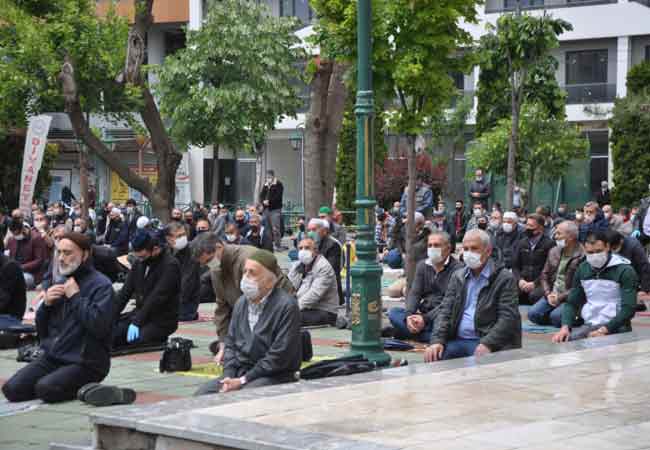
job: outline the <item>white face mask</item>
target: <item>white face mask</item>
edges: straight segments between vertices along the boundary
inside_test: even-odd
[[[584,221],[587,223],[593,223],[596,217],[590,214],[586,214],[585,216],[584,214]]]
[[[211,213],[214,215],[218,215],[219,211],[218,209],[211,209]]]
[[[429,247],[427,251],[428,258],[432,264],[437,264],[441,262],[442,260],[442,250],[439,248],[433,247]]]
[[[240,289],[245,297],[250,301],[258,299],[259,295],[259,285],[255,281],[251,280],[245,275],[240,282]]]
[[[499,228],[500,224],[501,223],[497,220],[492,220],[489,222],[489,226],[490,228],[495,230]]]
[[[564,249],[566,246],[566,240],[556,240],[556,244],[560,249]]]
[[[22,233],[17,233],[19,234],[15,234],[14,237],[17,241],[20,241],[25,239],[25,235]]]
[[[481,209],[475,208],[473,211],[475,217],[479,217],[482,216],[482,211]]]
[[[313,252],[310,250],[304,249],[299,251],[298,256],[299,261],[306,266],[307,266],[312,263],[312,262],[314,258]]]
[[[470,252],[463,252],[463,260],[467,267],[473,270],[479,268],[481,265],[481,255],[480,253]]]
[[[187,236],[182,236],[175,239],[174,249],[179,251],[184,249],[186,248],[188,244],[188,240]]]
[[[66,266],[60,263],[59,266],[59,270],[60,274],[64,276],[68,276],[75,272],[80,266],[82,262],[82,260],[81,259],[73,261],[70,265]]]
[[[607,262],[608,256],[608,252],[598,252],[600,253],[588,254],[586,256],[586,260],[594,269],[598,270],[603,268]]]
[[[226,234],[225,236],[227,241],[232,243],[236,241],[236,236],[233,234]]]
[[[127,214],[130,214],[134,212],[134,208],[132,207],[128,207],[126,208]]]
[[[75,226],[73,229],[74,232],[81,233],[82,231],[80,226]]]
[[[510,233],[512,232],[514,227],[513,224],[509,223],[503,223],[502,226],[504,232],[506,233]]]

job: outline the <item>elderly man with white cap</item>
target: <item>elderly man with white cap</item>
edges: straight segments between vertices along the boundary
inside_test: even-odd
[[[511,211],[503,213],[503,220],[499,227],[494,234],[494,238],[495,246],[500,250],[504,266],[508,269],[512,269],[512,260],[515,247],[518,241],[521,240],[523,231],[518,222],[517,214]]]
[[[314,218],[309,221],[307,228],[308,235],[314,242],[318,249],[318,253],[326,258],[332,267],[335,273],[337,282],[337,288],[339,299],[339,304],[343,304],[344,300],[341,282],[342,249],[340,243],[330,236],[330,231],[329,222],[324,219]]]

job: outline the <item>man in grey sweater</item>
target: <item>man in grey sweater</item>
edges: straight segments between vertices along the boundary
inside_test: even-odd
[[[277,273],[278,267],[276,258],[267,250],[258,250],[249,256],[245,263],[243,276],[240,285],[242,293],[233,310],[225,342],[224,368],[223,377],[209,381],[199,388],[196,395],[223,393],[248,388],[284,383],[296,380],[296,373],[300,368],[302,353],[300,333],[300,312],[295,298],[277,285],[278,281]]]
[[[324,325],[335,325],[337,316],[337,309],[339,301],[335,273],[327,259],[319,254],[314,240],[310,238],[305,238],[298,243],[298,262],[290,269],[289,278],[296,290],[296,294],[301,312],[301,322],[303,326]]]

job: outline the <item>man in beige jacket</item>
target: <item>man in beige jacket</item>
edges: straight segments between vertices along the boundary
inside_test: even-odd
[[[254,247],[245,245],[230,245],[225,243],[214,233],[208,232],[200,235],[192,241],[192,256],[202,265],[206,265],[210,268],[212,285],[215,293],[215,299],[216,305],[214,317],[219,345],[218,349],[215,348],[215,363],[222,364],[225,346],[224,339],[227,334],[233,309],[237,301],[242,295],[240,284],[243,276],[245,263],[250,256],[258,250]],[[278,267],[276,274],[279,280],[277,285],[292,295],[295,288]]]

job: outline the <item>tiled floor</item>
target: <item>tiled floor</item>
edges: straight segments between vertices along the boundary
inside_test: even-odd
[[[255,448],[256,441],[268,449],[315,449],[338,448],[402,450],[449,449],[495,450],[590,449],[645,449],[650,447],[650,418],[647,407],[650,397],[650,338],[641,336],[635,342],[627,337],[620,341],[616,337],[594,342],[600,347],[580,346],[549,354],[524,359],[487,361],[479,365],[438,369],[433,365],[422,366],[407,373],[397,368],[393,377],[386,371],[378,380],[314,390],[296,385],[294,392],[274,397],[251,399],[220,405],[215,395],[203,409],[193,405],[181,412],[174,411],[174,403],[169,404],[166,411],[153,411],[147,417],[145,408],[134,409],[133,428],[147,433],[244,449]],[[129,408],[118,410],[123,423],[129,424]]]
[[[46,449],[50,442],[89,442],[91,437],[88,415],[98,410],[75,401],[57,405],[36,404],[20,412],[10,412],[10,406],[0,399],[0,450]],[[138,393],[138,403],[142,405],[189,397],[206,378],[158,373],[159,352],[148,354],[125,356],[113,359],[111,372],[105,383],[134,387]],[[345,432],[372,439],[373,427],[382,427],[386,441],[402,440],[402,436],[390,431],[396,423],[402,423],[414,444],[425,431],[431,415],[447,408],[451,400],[436,391],[423,393],[418,390],[418,394],[412,393],[396,401],[407,402],[410,415],[408,420],[389,408],[382,412],[384,422],[378,421],[363,431],[350,426],[359,421],[338,420],[338,427]],[[635,380],[644,371],[643,358],[613,358],[607,363],[614,369],[610,375],[601,375],[594,382],[606,384],[608,396],[603,397],[606,401],[617,402],[623,394],[616,390],[616,386],[629,385],[639,387]],[[312,330],[315,356],[335,357],[345,353],[350,337],[350,331],[326,328]],[[194,364],[210,362],[208,345],[214,337],[214,325],[209,321],[181,324],[177,335],[192,339],[198,347],[192,351]],[[552,386],[539,385],[517,407],[520,421],[531,415],[546,411],[546,404],[562,412],[566,405],[553,396]],[[16,350],[0,351],[0,385],[24,364],[15,362]],[[550,334],[534,334],[524,333],[524,349],[533,353],[546,351],[550,346]],[[448,416],[438,426],[439,438],[455,436],[453,430],[468,426],[472,416],[452,420]],[[580,385],[566,384],[564,372],[557,373],[547,372],[557,385],[568,385],[557,392],[570,399],[585,394]],[[475,408],[485,407],[480,400],[483,387],[472,385],[473,393],[454,391],[458,395],[452,404],[462,398]],[[489,418],[497,425],[512,425],[513,418],[507,415],[508,405],[503,404],[500,409],[506,412],[500,415],[492,411]],[[392,352],[393,359],[407,359],[411,364],[422,362],[422,352]],[[418,418],[420,405],[419,395],[435,399],[424,421]],[[628,418],[622,410],[619,415],[611,419],[630,427],[630,434],[640,424]],[[634,322],[635,329],[650,331],[650,317],[637,317]],[[596,368],[578,364],[572,371],[590,378]],[[500,386],[500,392],[527,381],[526,377],[517,376],[508,378],[508,387]],[[372,405],[357,403],[351,411],[370,411]],[[308,430],[319,428],[321,424],[308,422],[300,426]],[[382,393],[398,388],[400,384],[388,384],[381,388]],[[202,305],[201,312],[206,317],[212,310],[214,305]],[[493,428],[490,423],[474,424],[484,430]],[[544,425],[537,425],[535,433],[544,434]],[[481,442],[489,442],[490,435],[481,436]],[[561,363],[551,358],[548,362],[550,366]],[[637,396],[629,394],[637,399],[644,399],[642,393]],[[499,399],[497,394],[490,394],[490,398]],[[616,349],[611,351],[615,356],[620,352]],[[594,416],[598,420],[605,421],[604,417]],[[263,422],[273,419],[260,417]],[[571,422],[577,424],[578,418],[573,418]],[[650,438],[645,446],[650,448]],[[611,387],[605,382],[617,384]],[[593,439],[584,435],[581,439]],[[650,379],[646,373],[645,380]]]

